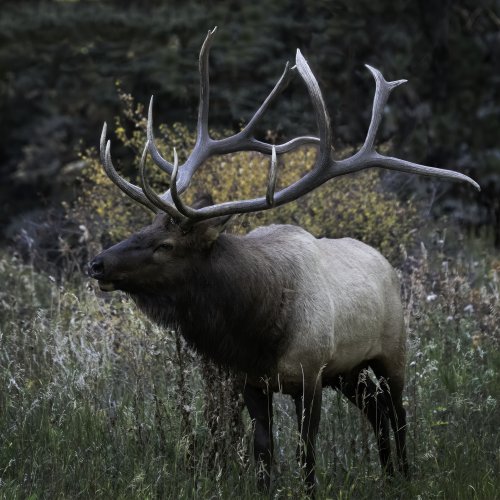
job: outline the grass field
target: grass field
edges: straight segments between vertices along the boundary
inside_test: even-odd
[[[151,498],[258,498],[250,445],[251,424],[243,411],[243,433],[230,432],[226,425],[230,395],[220,393],[204,395],[203,365],[173,332],[161,331],[140,315],[124,294],[100,295],[83,276],[59,281],[6,253],[2,253],[0,267],[0,497],[7,499],[72,498],[146,499]],[[333,391],[325,391],[318,445],[318,498],[366,499],[383,498],[500,499],[500,371],[499,282],[496,271],[500,264],[487,256],[448,258],[441,247],[427,251],[423,248],[407,259],[402,273],[409,341],[405,402],[409,418],[408,444],[412,481],[395,478],[391,483],[381,478],[372,431],[359,412]],[[277,395],[274,439],[276,446],[272,498],[301,498],[302,492],[300,472],[295,461],[296,428],[290,399]],[[207,404],[219,411],[217,434],[206,422]]]

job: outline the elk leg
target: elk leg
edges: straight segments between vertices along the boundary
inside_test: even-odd
[[[396,450],[398,461],[398,468],[401,473],[408,477],[409,471],[406,448],[406,429],[407,425],[406,416],[406,412],[402,402],[402,396],[404,385],[404,376],[387,369],[385,365],[379,359],[370,363],[376,376],[381,379],[381,386],[383,390],[389,417],[395,437]]]
[[[406,429],[407,425],[406,418],[406,411],[402,403],[402,391],[395,390],[394,385],[388,382],[390,392],[388,396],[388,400],[389,416],[391,421],[391,425],[395,436],[396,449],[398,458],[398,467],[400,472],[407,477],[409,476],[409,469],[406,448]]]
[[[388,412],[395,438],[396,450],[398,461],[398,469],[404,476],[409,477],[409,471],[406,448],[406,429],[407,425],[406,418],[406,411],[402,403],[403,384],[398,377],[392,377],[381,380],[381,385],[384,390]]]
[[[371,379],[367,375],[363,375],[363,371],[356,371],[348,377],[336,383],[335,388],[339,390],[354,404],[359,408],[368,419],[374,431],[376,437],[380,461],[383,471],[392,476],[394,472],[391,455],[389,429],[389,425],[387,417],[387,407],[384,395]]]
[[[314,496],[316,483],[315,476],[315,441],[320,422],[322,395],[322,387],[318,380],[317,384],[312,384],[304,387],[303,393],[294,397],[300,437],[297,453],[300,466],[304,468],[305,474],[305,480],[307,491],[310,495]]]
[[[273,445],[272,430],[273,418],[272,399],[273,395],[271,391],[264,391],[261,389],[246,385],[243,393],[245,402],[254,426],[254,456],[256,465],[258,472],[257,480],[259,489],[269,490],[270,484],[270,475],[273,452]]]

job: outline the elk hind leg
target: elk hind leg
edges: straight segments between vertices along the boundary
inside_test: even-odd
[[[388,414],[385,398],[384,399],[383,394],[377,386],[370,378],[364,367],[354,370],[345,377],[340,377],[334,385],[334,388],[341,391],[351,402],[359,408],[369,421],[374,431],[376,438],[380,461],[383,471],[389,475],[393,475],[394,470],[391,455]]]
[[[375,374],[380,380],[380,385],[384,392],[389,417],[395,438],[396,450],[398,461],[398,469],[405,476],[409,476],[409,470],[406,447],[406,432],[407,428],[406,411],[403,405],[402,397],[404,385],[404,375],[388,368],[389,363],[384,364],[380,361],[374,361],[371,365]]]

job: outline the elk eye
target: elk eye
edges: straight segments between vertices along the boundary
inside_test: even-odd
[[[161,250],[166,251],[170,251],[174,248],[172,244],[167,242],[159,245],[155,250],[156,251]]]

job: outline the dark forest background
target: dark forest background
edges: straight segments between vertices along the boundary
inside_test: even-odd
[[[369,122],[374,83],[364,63],[380,68],[387,80],[406,78],[410,82],[392,94],[379,141],[389,141],[393,154],[425,164],[456,169],[474,177],[484,188],[478,195],[466,187],[391,174],[385,182],[403,198],[421,190],[439,212],[447,211],[471,226],[489,225],[498,233],[500,188],[500,71],[500,2],[488,0],[433,1],[347,0],[276,0],[272,2],[158,1],[2,1],[0,16],[0,221],[3,235],[12,231],[14,216],[37,211],[72,196],[72,182],[82,166],[77,153],[90,146],[96,146],[104,119],[111,123],[120,110],[117,86],[144,104],[154,93],[156,121],[181,122],[194,129],[198,95],[197,54],[208,28],[220,27],[211,54],[211,127],[236,130],[251,116],[280,75],[287,60],[293,61],[296,48],[301,48],[319,80],[332,119],[336,144],[338,148],[361,144]],[[310,104],[303,88],[295,82],[266,117],[259,134],[282,138],[315,131]]]

